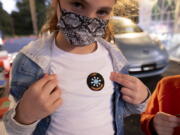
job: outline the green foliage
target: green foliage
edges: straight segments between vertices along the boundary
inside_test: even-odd
[[[51,3],[47,3],[48,0],[37,0],[39,1],[37,2],[36,3],[36,12],[37,10],[36,14],[37,12],[38,23],[37,21],[38,25],[38,29],[40,30],[43,24],[45,23],[46,19],[46,13],[50,4]],[[34,0],[36,1],[38,1],[36,0]]]
[[[17,2],[17,4],[16,5],[19,11],[13,11],[11,15],[12,19],[13,17],[13,22],[15,30],[15,34],[18,35],[25,35],[32,34],[33,32],[32,24],[31,19],[31,17],[29,5],[29,1],[28,0],[24,0],[21,2],[22,1]]]
[[[0,1],[0,31],[5,35],[12,35],[13,33],[12,23],[12,19],[10,15],[2,8],[2,4]]]
[[[15,30],[15,34],[18,35],[28,35],[33,34],[33,29],[31,17],[30,11],[29,0],[18,0],[17,4],[16,5],[18,9],[18,11],[16,11],[12,12],[11,16],[13,19],[13,23]],[[38,26],[39,31],[43,25],[45,20],[47,7],[46,2],[48,0],[35,0],[36,8],[37,20]]]

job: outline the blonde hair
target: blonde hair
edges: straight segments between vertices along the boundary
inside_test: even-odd
[[[46,23],[43,26],[41,32],[41,34],[45,33],[49,31],[50,33],[53,32],[58,33],[58,29],[57,25],[58,21],[56,9],[57,9],[58,1],[56,0],[52,0],[52,2],[51,6],[49,10],[49,12]],[[120,16],[127,17],[131,16],[131,13],[129,12],[132,7],[137,7],[137,0],[134,0],[134,3],[132,2],[133,0],[116,0],[116,3],[113,8],[112,17],[113,15],[116,16]],[[113,38],[113,34],[112,25],[109,23],[106,28],[106,30],[104,38],[105,39],[108,41],[111,41]]]

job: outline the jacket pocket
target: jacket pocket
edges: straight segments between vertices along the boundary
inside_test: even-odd
[[[33,61],[27,58],[25,58],[21,60],[19,64],[18,73],[24,74],[25,75],[29,75],[33,77],[36,77],[38,70],[38,68],[41,68],[39,67],[38,66],[36,63],[32,62]],[[25,55],[24,57],[26,57]]]

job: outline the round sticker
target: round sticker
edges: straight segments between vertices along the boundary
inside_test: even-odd
[[[87,80],[87,84],[90,89],[94,91],[99,91],[103,89],[104,85],[104,79],[101,74],[97,73],[92,73],[88,76]]]

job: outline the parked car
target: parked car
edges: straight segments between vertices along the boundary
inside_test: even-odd
[[[111,22],[114,33],[114,40],[111,42],[114,42],[121,50],[129,62],[129,72],[130,74],[140,78],[144,77],[148,77],[162,74],[166,69],[168,65],[169,57],[167,52],[163,45],[159,42],[155,40],[154,40],[146,33],[136,24],[134,22],[127,18],[114,16],[110,21],[110,24]]]

